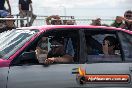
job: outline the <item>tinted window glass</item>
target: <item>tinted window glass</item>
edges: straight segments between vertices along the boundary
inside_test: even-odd
[[[127,61],[132,61],[132,35],[126,34],[128,33],[119,32],[119,36],[121,40],[122,48],[124,52],[126,62]]]
[[[8,31],[4,33],[4,37],[3,35],[2,38],[0,40],[0,58],[8,59],[11,55],[15,53],[18,49],[24,45],[26,41],[27,42],[30,38],[31,40],[31,37],[35,35],[37,32],[34,30],[11,30],[13,31]]]

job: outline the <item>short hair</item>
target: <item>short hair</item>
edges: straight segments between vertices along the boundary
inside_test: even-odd
[[[132,14],[132,11],[131,10],[127,10],[124,14],[124,18],[126,15],[127,14]]]
[[[124,13],[132,13],[132,11],[130,10],[128,10]]]
[[[107,40],[109,41],[111,46],[114,45],[118,44],[117,43],[117,39],[113,36],[106,36],[103,41],[103,43],[106,39]]]

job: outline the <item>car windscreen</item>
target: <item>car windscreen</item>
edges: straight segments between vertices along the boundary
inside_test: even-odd
[[[33,36],[38,32],[35,30],[27,30],[23,29],[25,30],[13,30],[5,32],[0,34],[1,38],[0,39],[0,58],[8,59],[11,55],[12,55],[20,48],[28,41],[33,37],[31,36]]]

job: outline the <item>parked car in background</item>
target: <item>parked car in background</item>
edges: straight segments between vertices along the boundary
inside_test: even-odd
[[[50,88],[54,87],[57,88],[73,88],[73,87],[77,88],[82,87],[82,88],[87,87],[110,88],[108,87],[125,88],[132,88],[132,81],[131,83],[132,75],[132,31],[127,30],[118,28],[101,26],[73,25],[45,25],[47,26],[29,27],[19,28],[5,32],[0,34],[0,88],[45,88],[43,87]],[[38,58],[36,54],[36,48],[39,42],[42,37],[46,37],[48,40],[47,45],[48,53],[53,46],[59,46],[57,45],[51,45],[50,39],[54,38],[63,39],[64,49],[65,47],[65,53],[70,54],[73,58],[74,62],[55,63],[51,64],[39,63]],[[114,55],[104,56],[103,49],[102,50],[103,39],[107,36],[114,36],[117,40]],[[100,78],[88,78],[94,75]],[[81,68],[85,70],[81,70]]]

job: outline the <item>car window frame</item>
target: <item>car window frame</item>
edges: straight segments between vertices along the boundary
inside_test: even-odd
[[[21,66],[25,64],[18,64],[17,61],[14,60],[18,60],[20,55],[24,52],[27,51],[29,50],[27,49],[30,49],[32,45],[36,44],[34,43],[38,43],[38,42],[43,36],[47,36],[48,33],[53,31],[62,30],[68,30],[73,29],[75,32],[75,30],[78,31],[77,29],[69,28],[52,28],[52,29],[41,32],[38,36],[38,37],[33,40],[34,41],[30,43],[19,55],[16,55],[18,56],[14,58],[11,63],[10,66]],[[57,64],[78,64],[78,62],[70,62],[68,63],[54,63]],[[33,64],[32,64],[28,63],[31,65],[46,65],[41,63]],[[80,57],[78,53],[78,59]],[[80,51],[78,50],[77,50],[78,52]],[[79,35],[79,34],[78,33],[78,35]],[[15,64],[15,62],[16,62],[16,63]]]
[[[126,61],[125,57],[125,53],[123,49],[123,47],[120,48],[122,48],[122,52],[123,62],[126,63],[132,62],[132,60],[130,61]],[[120,34],[119,33],[121,33],[121,36],[123,34],[127,35],[132,36],[132,35],[126,32],[122,31],[118,31],[118,36],[120,37]],[[122,43],[121,37],[120,39],[119,37],[120,41],[119,39],[120,43],[120,45],[123,46]]]
[[[100,61],[92,62],[93,61],[89,62],[91,61],[86,62],[86,64],[93,63],[122,63],[123,62],[122,51],[123,53],[122,48],[123,47],[120,47],[120,51],[121,53],[120,57],[121,61]],[[113,29],[109,30],[100,28],[95,28],[94,32],[95,31],[102,31],[115,32],[114,35],[115,33],[115,35],[118,39],[120,46],[121,46],[117,32],[119,30],[111,30]],[[85,30],[87,29],[83,29],[83,31]],[[91,29],[90,31],[92,31]],[[86,44],[85,43],[85,45],[86,45]]]

